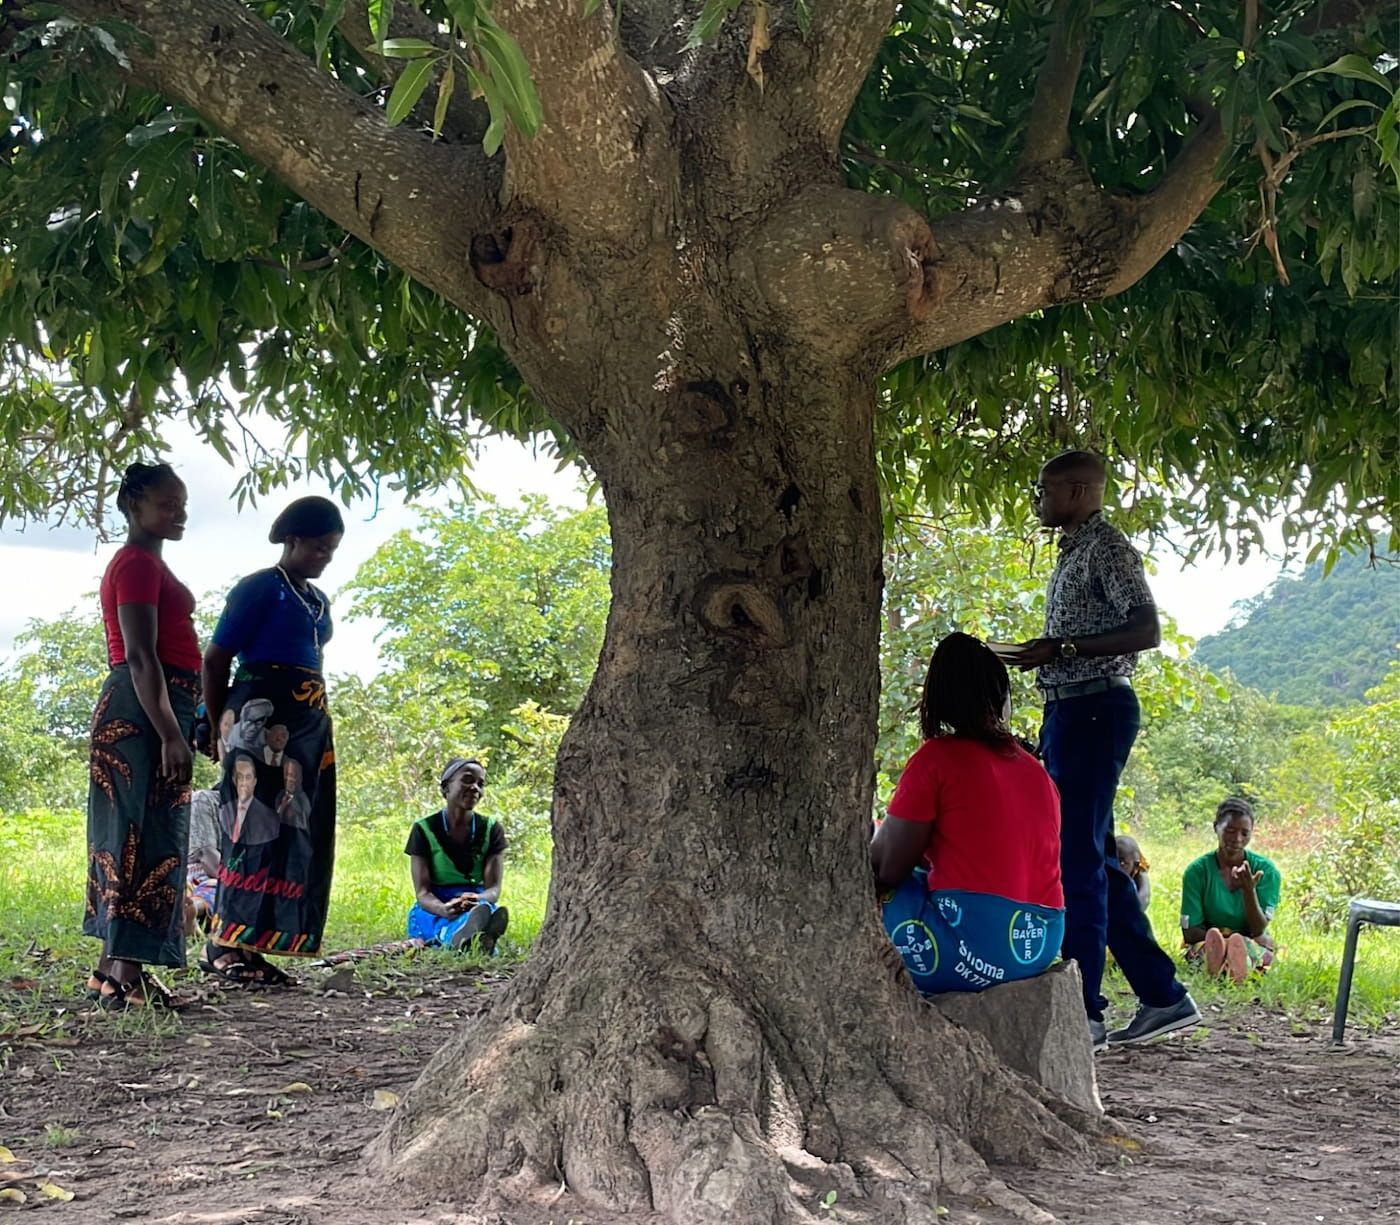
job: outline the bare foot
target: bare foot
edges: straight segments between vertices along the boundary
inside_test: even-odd
[[[1218,928],[1212,928],[1207,931],[1204,943],[1205,964],[1207,973],[1212,978],[1219,974],[1226,961],[1226,952],[1227,942]]]

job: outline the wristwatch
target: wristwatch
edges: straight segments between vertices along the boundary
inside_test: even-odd
[[[1079,654],[1078,649],[1072,638],[1067,638],[1060,641],[1057,645],[1059,658],[1075,658]]]

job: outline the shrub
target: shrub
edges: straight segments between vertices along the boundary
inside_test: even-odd
[[[1400,800],[1387,800],[1352,810],[1323,835],[1320,846],[1308,856],[1289,891],[1301,919],[1326,931],[1346,922],[1349,900],[1357,895],[1400,900],[1400,867],[1396,861],[1397,832],[1400,828]]]

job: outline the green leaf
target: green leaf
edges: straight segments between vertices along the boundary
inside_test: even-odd
[[[499,87],[502,102],[511,120],[522,134],[529,136],[537,131],[543,116],[542,107],[522,51],[514,39],[484,12],[478,15],[477,47],[490,69],[490,75]]]
[[[132,129],[126,133],[125,140],[129,146],[138,147],[152,141],[169,135],[191,125],[190,119],[167,114],[158,119]]]
[[[394,0],[369,0],[367,12],[370,29],[376,44],[376,49],[381,49],[388,34],[394,6]]]
[[[597,11],[601,4],[601,0],[584,0],[583,11],[584,16],[590,16]]]
[[[379,48],[379,53],[389,58],[414,59],[433,54],[439,50],[435,45],[421,38],[406,37],[386,39]]]
[[[470,39],[476,29],[478,22],[478,14],[476,0],[446,0],[446,6],[450,15],[462,34]]]
[[[415,107],[431,80],[437,61],[435,57],[414,60],[406,68],[393,87],[386,106],[386,120],[390,126],[395,126],[403,121]]]
[[[707,0],[690,33],[684,49],[690,50],[695,49],[712,40],[717,34],[727,17],[740,6],[743,0]]]
[[[797,26],[804,37],[810,34],[812,19],[810,0],[793,0],[793,13]]]
[[[1367,99],[1350,99],[1336,105],[1317,125],[1314,131],[1319,133],[1335,118],[1349,110],[1359,107],[1363,107],[1378,111],[1382,108],[1377,104]]]
[[[488,156],[493,156],[500,148],[503,142],[507,117],[507,109],[496,82],[487,74],[482,74],[471,68],[468,75],[474,90],[486,98],[490,117],[490,122],[482,140],[483,150]]]
[[[455,66],[453,61],[449,58],[446,68],[439,83],[438,94],[433,117],[433,130],[434,136],[439,136],[443,130],[448,108],[455,86]]]
[[[1388,79],[1378,71],[1362,56],[1355,54],[1348,54],[1342,56],[1329,65],[1299,73],[1270,95],[1271,99],[1302,81],[1311,77],[1324,74],[1335,75],[1369,82],[1377,85],[1386,92],[1388,98],[1395,92]]]
[[[320,16],[317,20],[314,31],[313,42],[315,57],[318,64],[324,69],[330,69],[329,47],[331,36],[343,15],[347,0],[326,0]]]

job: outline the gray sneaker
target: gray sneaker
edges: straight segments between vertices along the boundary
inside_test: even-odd
[[[1103,1021],[1090,1018],[1087,1023],[1092,1052],[1096,1054],[1106,1050],[1108,1044],[1106,1026]]]
[[[1201,1016],[1193,998],[1187,993],[1176,1004],[1159,1007],[1142,1005],[1133,1019],[1126,1027],[1108,1033],[1106,1039],[1109,1046],[1141,1044],[1200,1022]]]
[[[450,936],[450,945],[455,951],[466,952],[470,950],[472,943],[488,924],[492,913],[491,907],[485,903],[479,903],[469,912],[466,921]]]
[[[485,956],[492,957],[496,955],[497,942],[507,929],[509,921],[509,909],[504,906],[498,906],[490,916],[478,940],[478,950]]]

